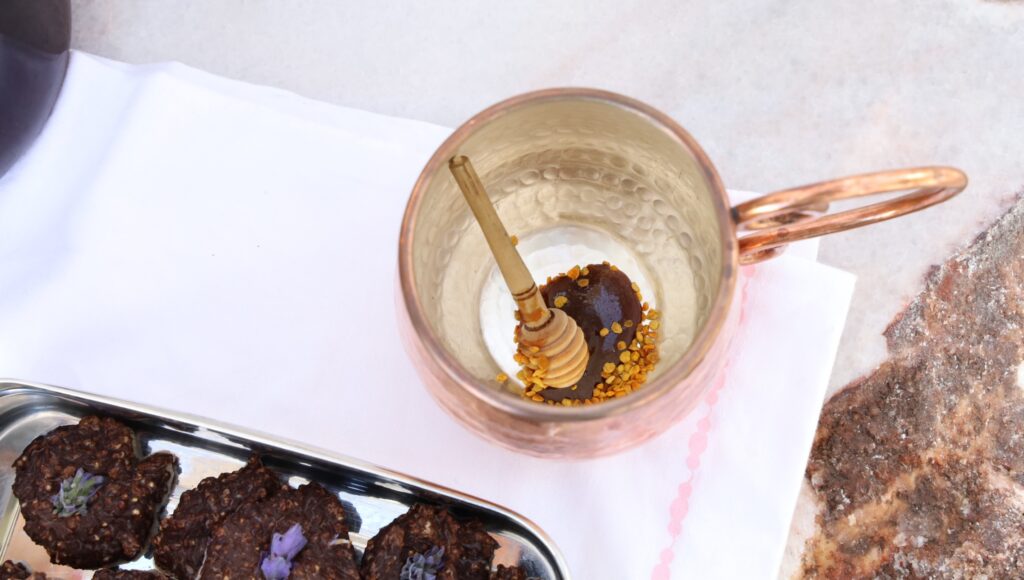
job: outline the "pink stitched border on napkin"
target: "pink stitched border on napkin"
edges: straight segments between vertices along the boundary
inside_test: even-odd
[[[670,536],[668,546],[660,552],[659,562],[652,571],[650,580],[669,580],[671,576],[671,564],[675,557],[674,546],[682,530],[682,526],[688,512],[689,500],[693,490],[693,482],[700,465],[700,458],[706,448],[712,425],[711,417],[718,399],[719,391],[724,387],[729,370],[736,352],[730,352],[726,364],[726,368],[716,383],[705,396],[705,401],[709,407],[705,415],[697,422],[697,431],[691,434],[688,444],[688,453],[686,464],[690,471],[686,480],[680,483],[677,496],[669,506],[669,523],[667,529]],[[747,296],[750,281],[756,274],[756,267],[751,265],[743,267],[740,307],[740,328],[746,319]]]

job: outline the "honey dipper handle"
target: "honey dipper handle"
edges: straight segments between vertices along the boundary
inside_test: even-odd
[[[546,322],[550,314],[540,295],[533,278],[511,240],[470,160],[464,154],[452,158],[449,162],[449,168],[481,228],[489,246],[508,287],[517,303],[524,323],[528,326]]]

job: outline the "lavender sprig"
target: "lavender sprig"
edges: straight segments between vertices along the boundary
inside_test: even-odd
[[[266,580],[283,580],[288,578],[292,568],[293,560],[308,543],[302,532],[302,526],[294,523],[284,534],[273,533],[270,553],[262,560],[260,568]]]
[[[424,554],[417,553],[408,558],[401,571],[400,580],[436,580],[437,576],[443,567],[444,548],[436,545]]]
[[[61,481],[59,492],[51,497],[51,502],[54,506],[54,513],[60,517],[67,517],[87,512],[87,503],[97,493],[99,486],[105,482],[105,477],[85,472],[82,468],[78,468],[74,476]]]

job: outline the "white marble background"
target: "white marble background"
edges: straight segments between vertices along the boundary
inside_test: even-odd
[[[767,191],[851,173],[924,164],[950,164],[964,169],[972,179],[968,191],[947,204],[904,219],[825,240],[821,260],[858,274],[859,281],[832,382],[833,390],[874,368],[886,355],[881,330],[917,291],[927,268],[967,242],[1024,187],[1024,2],[972,0],[923,0],[841,2],[837,0],[591,1],[426,2],[307,0],[73,0],[73,47],[131,63],[176,60],[229,77],[285,88],[310,97],[349,106],[453,126],[485,106],[521,91],[560,85],[594,86],[632,95],[670,113],[700,140],[730,188]]]

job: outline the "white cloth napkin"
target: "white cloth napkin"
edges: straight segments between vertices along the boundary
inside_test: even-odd
[[[526,457],[487,444],[451,421],[426,394],[399,343],[393,306],[397,235],[401,215],[414,178],[449,129],[314,102],[282,91],[225,80],[178,64],[132,67],[76,52],[53,118],[33,148],[0,183],[0,375],[56,384],[216,418],[347,454],[503,504],[533,520],[550,534],[566,556],[575,577],[585,580],[652,578],[775,578],[852,289],[853,276],[814,262],[813,243],[744,272],[743,323],[729,362],[728,376],[684,423],[638,449],[594,462],[557,462]]]

